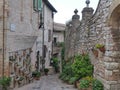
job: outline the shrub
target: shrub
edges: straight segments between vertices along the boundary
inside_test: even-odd
[[[77,82],[78,77],[73,77],[71,78],[70,78],[69,82],[70,84],[74,84],[75,82],[76,80]]]
[[[80,80],[80,88],[88,88],[90,84],[89,80],[85,79],[81,79],[83,80]]]
[[[62,73],[61,75],[60,73],[60,78],[65,81],[67,81],[72,84],[76,81],[77,81],[82,78],[88,76],[88,75],[91,76],[93,75],[93,65],[91,65],[90,60],[88,55],[84,54],[85,55],[80,55],[76,56],[73,58],[71,59],[75,61],[72,62],[70,59],[69,62],[66,63],[63,68]]]
[[[80,84],[79,87],[82,88],[86,88],[90,87],[94,79],[92,76],[89,76],[85,77],[80,80]]]
[[[7,87],[10,86],[11,79],[12,78],[8,77],[5,76],[1,78],[0,81],[0,85],[2,85],[3,89],[3,90],[7,90]]]
[[[85,56],[80,55],[78,56],[76,56],[74,60],[74,63],[72,64],[72,68],[76,75],[80,77],[81,78],[88,76],[91,76],[93,73],[93,64],[92,66],[88,55],[83,55]]]
[[[59,70],[59,63],[58,58],[54,58],[56,57],[52,58],[53,62],[53,64],[52,64],[55,70],[55,72],[58,72]]]
[[[104,90],[103,84],[99,81],[100,80],[95,79],[92,84],[93,90]]]
[[[65,64],[64,67],[64,68],[61,74],[60,75],[60,79],[61,79],[65,81],[69,81],[72,76],[73,78],[74,74],[74,73],[72,69],[71,64],[70,62],[69,62]]]
[[[50,69],[46,68],[44,70],[45,75],[48,75],[49,70]]]
[[[32,74],[33,77],[40,77],[41,75],[41,73],[37,71],[33,71]]]

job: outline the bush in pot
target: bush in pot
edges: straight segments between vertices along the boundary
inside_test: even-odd
[[[84,89],[88,90],[92,90],[92,83],[94,79],[92,76],[88,76],[86,77],[81,79],[80,81],[79,88],[83,89],[84,90]]]
[[[80,81],[79,87],[84,89],[89,87],[90,83],[89,80],[83,79],[81,80]]]
[[[40,80],[39,79],[41,75],[42,74],[38,71],[34,71],[33,70],[32,75],[36,80]]]
[[[45,75],[48,75],[49,70],[50,69],[46,68],[44,70]]]
[[[74,72],[76,75],[76,76],[80,77],[78,78],[80,79],[87,76],[91,76],[93,73],[93,65],[91,63],[88,55],[83,55],[85,56],[80,55],[78,56],[76,56],[74,60],[74,63],[72,64],[72,68]]]

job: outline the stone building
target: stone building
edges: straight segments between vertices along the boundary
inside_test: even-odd
[[[66,26],[64,25],[66,24],[54,23],[53,37],[53,55],[56,55],[60,53],[60,47],[59,49],[60,45],[61,44],[64,42],[65,30]]]
[[[65,31],[66,25],[64,24],[58,23],[54,23],[53,37],[53,57],[57,57],[59,61],[60,73],[62,69],[61,64],[62,66],[61,61],[61,51],[64,44],[65,38]]]
[[[40,53],[40,57],[41,57],[39,69],[46,68],[51,69],[50,62],[50,58],[51,60],[53,49],[52,51],[53,46],[52,48],[53,36],[54,23],[53,19],[54,21],[54,13],[58,12],[57,11],[50,3],[48,0],[43,0],[43,6],[42,4],[43,9],[43,13],[42,11],[43,16],[42,18],[44,25],[40,27],[41,30],[39,31],[43,34],[41,35],[37,38],[36,45],[37,51],[41,52]]]
[[[40,2],[41,0],[0,0],[0,45],[0,77],[5,76],[10,76],[12,79],[11,87],[16,88],[32,82],[33,78],[32,77],[32,71],[37,69],[40,70],[40,66],[35,67],[36,63],[37,62],[41,63],[40,61],[40,57],[43,50],[42,48],[45,44],[48,49],[48,51],[46,55],[48,57],[49,48],[52,53],[52,40],[50,41],[48,41],[48,36],[51,37],[53,36],[50,36],[53,30],[53,16],[54,16],[53,12],[57,12],[55,8],[50,4],[48,0],[42,0],[42,3],[34,3],[34,1],[36,1]],[[38,51],[40,52],[39,59],[38,61],[36,57]],[[47,58],[45,58],[46,62],[45,63],[45,65],[47,65],[46,63],[49,62]],[[43,30],[44,32],[44,36],[45,36],[44,40],[42,39],[43,37]],[[39,47],[39,42],[41,43],[41,47]],[[41,42],[45,41],[44,42],[44,43]],[[41,27],[42,24],[42,29]],[[36,6],[37,4],[37,8]]]
[[[120,64],[119,60],[120,58],[119,56],[120,52],[119,47],[120,49],[119,43],[119,39],[120,19],[120,14],[119,16],[120,10],[120,0],[99,0],[98,6],[94,14],[93,11],[93,10],[89,5],[90,2],[87,2],[90,0],[87,0],[86,4],[88,5],[83,9],[82,14],[82,21],[81,19],[80,24],[76,29],[75,27],[70,21],[67,26],[67,34],[73,33],[72,34],[72,35],[66,36],[66,46],[67,48],[66,53],[68,53],[71,49],[72,53],[66,54],[66,59],[70,58],[70,56],[72,56],[75,54],[89,53],[91,60],[91,61],[94,66],[94,76],[101,81],[104,85],[104,90],[120,90]],[[96,44],[100,44],[105,46],[105,52],[101,52],[99,49],[96,49]],[[94,52],[97,50],[98,55],[96,56]],[[75,34],[77,35],[73,37],[72,39],[73,34]],[[72,21],[73,23],[73,20]],[[76,32],[73,32],[74,31]]]
[[[64,36],[66,25],[64,24],[58,23],[54,23],[53,37],[53,40],[55,41],[52,41],[56,43],[57,42],[64,42]]]

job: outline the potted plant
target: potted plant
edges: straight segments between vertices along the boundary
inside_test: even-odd
[[[1,78],[0,81],[0,85],[2,86],[3,90],[10,90],[8,89],[10,85],[11,79],[10,77],[5,77],[5,76]]]
[[[34,77],[34,79],[39,80],[41,75],[42,74],[38,71],[34,71],[32,74],[32,77]]]
[[[92,78],[94,77],[88,76],[84,78],[83,77],[80,81],[79,88],[81,90],[92,90],[92,83],[94,79]]]
[[[21,81],[25,78],[23,77],[21,77],[20,76],[19,81]]]
[[[48,75],[49,70],[50,69],[46,68],[44,70],[45,75]]]
[[[102,44],[97,44],[94,46],[102,52],[105,53],[105,46]]]

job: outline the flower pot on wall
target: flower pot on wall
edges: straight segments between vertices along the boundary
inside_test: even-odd
[[[105,53],[105,47],[103,47],[99,48],[100,51],[104,53]]]
[[[101,44],[97,44],[94,46],[102,52],[105,53],[105,45]]]

